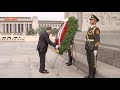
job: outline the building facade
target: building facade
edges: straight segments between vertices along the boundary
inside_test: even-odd
[[[74,16],[79,19],[79,30],[86,31],[87,31],[88,27],[90,26],[89,21],[89,20],[91,16],[91,14],[93,14],[97,16],[100,20],[97,24],[97,25],[100,29],[102,31],[120,31],[120,12],[65,12],[65,18],[70,16]]]
[[[32,18],[30,17],[0,17],[0,33],[4,35],[13,34],[24,34],[24,36],[27,32],[28,31],[31,29],[34,29],[35,30],[39,27],[46,27],[51,26],[53,28],[59,28],[61,24],[63,21],[50,21],[38,20],[38,17],[34,16]]]
[[[46,27],[50,26],[50,27],[59,29],[63,21],[53,21],[43,20],[39,20],[38,23],[39,23],[39,27]]]

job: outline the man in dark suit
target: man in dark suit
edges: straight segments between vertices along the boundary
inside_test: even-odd
[[[46,70],[45,69],[45,56],[48,48],[48,44],[49,44],[56,48],[56,46],[49,38],[49,36],[51,32],[52,28],[50,27],[49,27],[45,30],[47,31],[42,32],[40,35],[37,47],[38,53],[39,51],[40,63],[40,67],[39,72],[44,73],[50,73]]]

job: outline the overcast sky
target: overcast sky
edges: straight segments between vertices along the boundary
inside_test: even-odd
[[[0,17],[31,17],[36,16],[40,19],[38,20],[64,20],[64,12],[0,12]]]

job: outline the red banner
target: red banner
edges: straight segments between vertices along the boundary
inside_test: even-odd
[[[18,18],[11,17],[7,17],[3,20],[8,21],[16,21],[17,19]]]
[[[60,29],[58,33],[56,41],[56,46],[57,44],[59,48],[64,39],[67,31],[68,31],[68,19],[65,19],[64,23]]]

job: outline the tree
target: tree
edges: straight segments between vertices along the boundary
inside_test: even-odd
[[[46,29],[46,27],[38,27],[36,30],[37,33],[39,34],[45,31]]]
[[[27,31],[27,35],[31,35],[36,34],[36,31],[33,29],[29,29],[31,30]]]
[[[37,33],[39,34],[45,31],[47,27],[38,27],[36,30]],[[57,34],[59,30],[57,28],[53,28],[51,34],[56,35]]]
[[[53,28],[51,33],[54,35],[58,35],[57,34],[59,30],[57,28]]]

